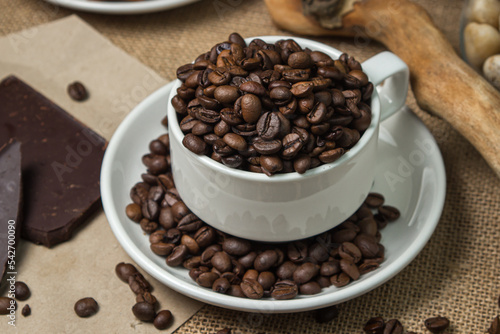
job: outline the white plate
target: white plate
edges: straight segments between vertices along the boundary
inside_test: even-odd
[[[161,11],[187,5],[201,0],[155,0],[133,1],[108,2],[104,1],[76,0],[44,0],[50,3],[60,6],[83,11],[106,14],[140,14]]]
[[[199,286],[189,277],[187,269],[167,267],[164,258],[156,255],[150,251],[148,238],[142,231],[139,225],[129,220],[125,214],[125,207],[130,203],[129,192],[134,183],[141,181],[140,174],[146,172],[140,157],[148,151],[148,143],[167,131],[160,122],[166,114],[166,106],[169,100],[171,83],[151,95],[138,105],[121,124],[110,141],[104,159],[101,172],[101,192],[104,209],[112,230],[124,249],[141,268],[172,289],[198,300],[226,308],[255,312],[276,313],[306,311],[342,302],[366,293],[387,281],[409,264],[423,248],[431,236],[439,220],[444,203],[446,186],[444,164],[439,150],[431,134],[420,120],[409,109],[404,109],[381,124],[379,144],[379,161],[375,168],[376,174],[373,190],[384,194],[387,204],[397,207],[401,212],[401,219],[388,225],[382,232],[382,243],[386,249],[386,258],[380,268],[341,288],[331,287],[314,296],[300,296],[292,300],[278,301],[269,299],[257,300],[243,299],[217,293]]]

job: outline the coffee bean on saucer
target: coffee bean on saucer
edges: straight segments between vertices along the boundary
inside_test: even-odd
[[[445,317],[438,316],[436,317],[432,317],[425,320],[424,323],[425,326],[430,332],[435,333],[439,333],[443,331],[448,328],[450,324],[449,320]]]
[[[87,99],[89,94],[88,93],[87,89],[85,87],[81,82],[76,81],[68,85],[67,90],[68,93],[71,98],[76,101],[83,101]]]
[[[136,318],[142,321],[147,322],[152,322],[155,320],[156,314],[154,305],[151,304],[146,302],[138,302],[140,303],[136,303],[132,308],[132,311]]]
[[[391,206],[385,205],[378,207],[378,209],[379,213],[390,222],[391,222],[399,218],[400,214],[399,210],[396,208]]]
[[[167,328],[171,325],[173,318],[172,313],[168,310],[163,310],[159,312],[158,313],[154,319],[153,323],[155,328],[159,330],[163,330]]]
[[[252,279],[244,279],[240,285],[242,291],[245,296],[251,299],[259,299],[263,297],[264,293],[264,291],[262,287],[256,280]]]
[[[31,315],[31,309],[29,305],[27,303],[23,308],[21,312],[24,317],[26,317],[30,315]]]
[[[86,297],[88,298],[83,298],[77,301],[74,306],[74,310],[76,314],[80,317],[89,317],[97,313],[98,309],[98,305],[96,301],[92,298],[90,297]]]
[[[335,305],[316,310],[313,313],[314,319],[319,323],[327,323],[338,317],[339,313],[338,309],[336,305]]]
[[[23,301],[29,298],[31,294],[29,287],[23,282],[19,281],[16,281],[14,287],[15,285],[15,298],[19,300]]]

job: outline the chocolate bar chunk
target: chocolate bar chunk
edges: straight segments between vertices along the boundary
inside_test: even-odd
[[[21,144],[14,140],[10,140],[9,143],[0,148],[0,274],[0,282],[6,272],[15,272],[16,251],[16,247],[18,243],[21,227],[22,211],[22,188],[21,165]]]
[[[100,207],[100,199],[99,180],[101,163],[106,145],[106,141],[38,92],[14,76],[9,76],[0,83],[0,146],[12,137],[22,142],[22,165],[24,189],[24,218],[21,236],[31,241],[49,247],[69,239],[75,229],[93,212]]]

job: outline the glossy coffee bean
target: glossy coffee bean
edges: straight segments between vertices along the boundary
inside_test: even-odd
[[[328,307],[316,310],[313,314],[315,320],[319,323],[326,323],[330,322],[338,317],[339,313],[339,311],[336,305],[334,305]]]
[[[88,298],[83,298],[77,301],[74,306],[74,310],[76,314],[80,317],[89,317],[97,313],[98,309],[98,305],[96,301],[92,298],[90,297],[86,297]]]
[[[292,299],[296,297],[298,293],[298,289],[297,285],[294,281],[288,280],[283,280],[276,283],[271,293],[271,295],[274,299],[279,300],[283,300]]]
[[[450,322],[446,317],[438,316],[436,317],[432,317],[425,320],[424,323],[425,326],[430,332],[435,333],[439,333],[443,331],[449,327],[450,323]]]
[[[132,264],[126,263],[120,262],[122,263],[117,264],[115,268],[115,272],[119,279],[126,283],[128,283],[129,277],[133,275],[134,274],[138,273],[137,269]]]
[[[245,296],[251,299],[259,299],[263,297],[264,293],[263,287],[255,280],[253,279],[245,279],[241,282],[240,286],[242,291]]]
[[[140,320],[146,322],[153,322],[156,316],[155,308],[152,304],[145,302],[140,302],[136,304],[132,307],[132,311],[135,317]]]
[[[163,310],[159,312],[158,312],[155,318],[154,319],[153,324],[156,329],[161,330],[167,329],[171,324],[173,319],[172,313],[168,310]]]
[[[14,311],[15,310],[17,309],[17,304],[15,300],[11,298],[2,296],[1,298],[0,296],[0,315],[4,315],[9,314],[13,306]]]

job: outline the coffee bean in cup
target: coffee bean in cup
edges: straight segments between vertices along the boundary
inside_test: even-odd
[[[206,155],[226,166],[269,175],[291,172],[305,173],[308,169],[335,161],[356,144],[371,122],[371,112],[370,105],[373,86],[358,61],[344,53],[336,60],[322,52],[303,48],[294,39],[280,40],[273,44],[255,38],[247,45],[240,35],[233,33],[228,40],[217,44],[208,52],[202,54],[192,63],[180,66],[177,71],[177,76],[182,83],[172,101],[181,131],[185,134],[182,145],[198,155]]]

